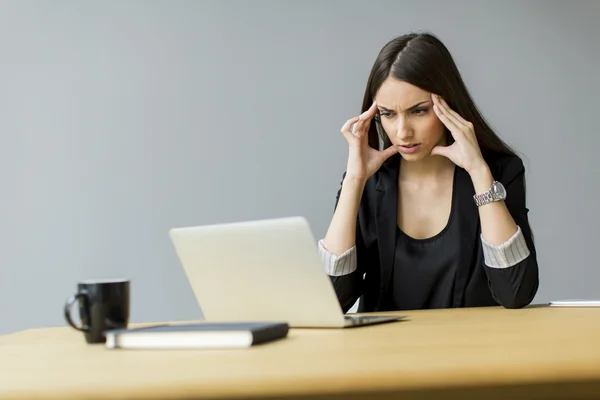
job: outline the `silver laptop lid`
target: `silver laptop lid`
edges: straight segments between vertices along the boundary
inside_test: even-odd
[[[206,320],[219,321],[286,321],[293,327],[344,327],[344,318],[334,290],[318,255],[317,244],[306,219],[302,217],[281,218],[171,229],[169,233],[178,256]]]

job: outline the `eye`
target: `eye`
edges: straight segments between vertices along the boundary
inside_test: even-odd
[[[420,109],[416,109],[412,112],[417,115],[422,115],[427,113],[428,109],[426,108],[418,108]]]
[[[390,112],[382,112],[384,111],[380,112],[380,115],[383,117],[388,118],[392,116],[392,113]]]

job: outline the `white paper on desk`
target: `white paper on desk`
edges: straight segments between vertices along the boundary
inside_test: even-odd
[[[586,299],[567,299],[561,300],[550,301],[550,306],[565,307],[600,307],[600,300]]]

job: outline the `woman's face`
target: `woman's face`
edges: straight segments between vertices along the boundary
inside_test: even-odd
[[[436,115],[433,109],[433,103],[430,93],[406,82],[394,78],[388,77],[380,87],[375,96],[382,126],[393,146],[395,146],[406,161],[418,161],[430,155],[432,149],[437,145],[446,145],[445,127]]]

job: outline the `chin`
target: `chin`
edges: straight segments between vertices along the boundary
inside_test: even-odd
[[[427,155],[421,152],[417,152],[417,153],[410,154],[400,153],[401,156],[404,160],[413,162],[416,161],[420,161],[427,157]]]

